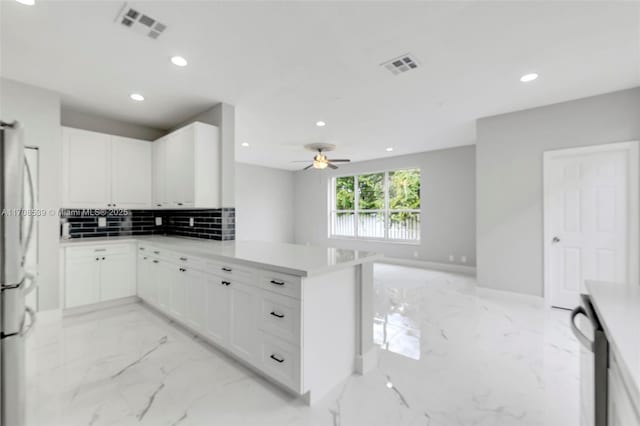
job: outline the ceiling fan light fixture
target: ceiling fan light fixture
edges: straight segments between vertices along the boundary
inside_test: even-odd
[[[328,163],[325,161],[314,160],[313,163],[313,167],[317,169],[324,169],[328,167]]]

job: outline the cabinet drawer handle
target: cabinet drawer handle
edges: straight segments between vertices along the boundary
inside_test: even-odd
[[[98,249],[94,249],[94,252],[102,252],[106,251],[106,248],[102,248]]]
[[[160,252],[158,251],[153,251],[154,254],[160,254]]]
[[[157,263],[156,264],[160,262],[157,260],[153,260],[153,263]]]
[[[222,267],[221,270],[225,272],[232,272],[232,269],[227,267]]]
[[[275,354],[271,354],[273,355],[270,355],[270,358],[274,360],[279,363],[280,363],[284,362],[284,358],[278,358]]]
[[[284,314],[280,314],[276,312],[273,311],[269,314],[271,315],[278,318],[284,318],[285,316]]]
[[[272,280],[271,279],[270,283],[276,285],[282,286],[285,285],[285,282],[282,281]]]
[[[98,257],[96,257],[95,260],[98,261],[101,259]]]
[[[178,269],[182,272],[185,272],[187,270],[184,268],[180,268]]]
[[[143,247],[139,247],[139,251],[140,250],[142,251],[146,249]]]
[[[180,257],[179,260],[183,261],[187,261],[189,259],[185,257]]]
[[[231,283],[227,281],[221,281],[221,284],[227,286],[229,286]]]
[[[105,260],[105,257],[102,257],[101,260]]]

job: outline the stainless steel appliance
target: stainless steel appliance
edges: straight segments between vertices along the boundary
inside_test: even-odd
[[[581,426],[606,426],[608,422],[608,379],[609,357],[609,347],[606,335],[589,296],[582,293],[581,298],[581,305],[575,308],[571,314],[571,327],[574,334],[582,345],[580,360],[581,366]],[[576,324],[576,320],[580,320],[580,325]],[[585,330],[588,336],[583,333],[581,329]]]
[[[25,338],[35,323],[35,311],[25,305],[25,296],[36,287],[35,274],[25,271],[25,257],[33,231],[35,216],[28,211],[33,207],[33,184],[30,172],[24,156],[23,130],[18,122],[8,123],[0,121],[0,231],[0,426],[23,426],[25,421],[26,374],[25,367]],[[31,201],[31,206],[25,206],[24,191],[28,191],[25,197]]]

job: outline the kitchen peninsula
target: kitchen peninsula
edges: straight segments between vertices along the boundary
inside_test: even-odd
[[[294,394],[303,395],[308,404],[313,403],[354,372],[363,373],[375,367],[376,357],[372,339],[373,297],[372,262],[381,257],[370,252],[279,243],[240,241],[225,242],[166,236],[129,237],[72,239],[61,241],[61,265],[64,277],[62,302],[67,312],[71,313],[138,298],[145,304],[183,326]]]

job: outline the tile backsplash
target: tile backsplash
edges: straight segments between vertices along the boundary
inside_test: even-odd
[[[61,214],[61,236],[62,234],[62,223],[67,222],[69,226],[69,238],[81,238],[148,235],[173,235],[218,240],[235,240],[235,208],[222,208],[220,209],[172,210],[120,210],[62,209]],[[106,218],[106,226],[99,226],[99,220],[102,217]],[[161,225],[156,225],[157,217],[161,218]]]

